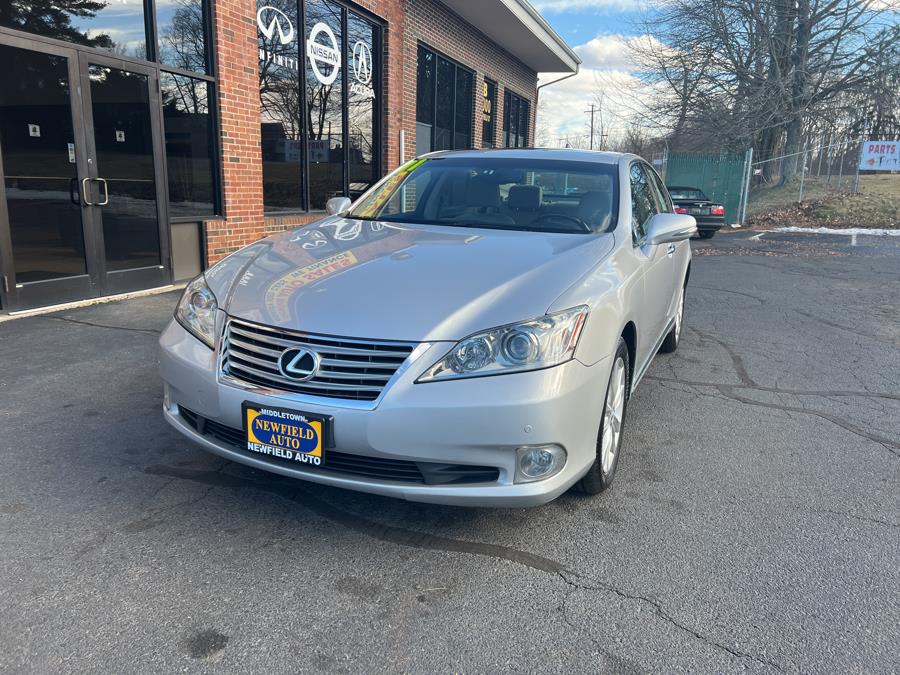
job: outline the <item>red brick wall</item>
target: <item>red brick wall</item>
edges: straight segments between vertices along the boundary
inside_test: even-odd
[[[536,105],[536,73],[515,58],[437,0],[405,0],[406,13],[405,20],[407,38],[404,47],[406,70],[403,92],[403,107],[406,112],[405,125],[407,144],[407,159],[415,154],[416,81],[417,46],[421,42],[476,72],[473,115],[474,125],[473,147],[481,147],[482,137],[481,108],[481,91],[485,77],[497,83],[495,110],[495,146],[501,145],[504,93],[507,88],[530,101],[529,141],[533,141],[534,112]]]
[[[256,0],[214,0],[214,40],[217,62],[219,115],[220,121],[224,217],[206,222],[208,263],[212,263],[243,246],[270,234],[320,219],[322,212],[266,218],[263,208],[257,49]],[[498,83],[495,113],[496,144],[501,142],[503,93],[507,87],[532,101],[530,125],[533,133],[536,92],[536,74],[436,0],[362,0],[355,3],[385,21],[383,65],[384,69],[382,168],[388,172],[400,162],[399,134],[405,129],[405,155],[408,160],[415,155],[416,73],[417,44],[421,42],[476,71],[473,117],[475,147],[481,147],[480,93],[484,76]]]

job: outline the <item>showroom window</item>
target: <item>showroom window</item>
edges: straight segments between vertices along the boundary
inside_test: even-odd
[[[472,148],[474,100],[474,72],[420,45],[418,49],[417,77],[416,154],[421,155],[435,150],[462,149]]]
[[[215,100],[215,87],[210,50],[211,3],[207,0],[160,0],[104,2],[52,2],[48,0],[36,0],[32,2],[7,2],[0,12],[0,25],[92,48],[109,51],[128,58],[154,61],[158,63],[168,182],[170,216],[175,219],[205,217],[219,213],[218,184],[218,151]]]
[[[495,114],[496,102],[496,90],[497,86],[495,82],[485,79],[482,86],[481,108],[482,114],[482,148],[490,148],[495,146],[496,120]]]
[[[202,215],[211,215],[215,213],[215,177],[217,164],[214,151],[216,143],[211,112],[212,85],[204,80],[162,71],[160,78],[165,139],[170,215],[174,218]]]
[[[322,209],[330,197],[346,195],[355,197],[369,187],[380,175],[380,74],[381,27],[375,21],[332,0],[308,0],[304,3],[288,2],[273,8],[269,0],[258,0],[257,17],[258,32],[264,203],[267,214]]]
[[[528,134],[530,118],[529,111],[529,101],[507,90],[504,97],[504,109],[503,142],[504,147],[511,147],[516,148],[528,146]]]

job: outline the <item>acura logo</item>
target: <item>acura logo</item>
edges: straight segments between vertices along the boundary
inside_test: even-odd
[[[317,353],[304,348],[289,348],[284,351],[279,358],[278,364],[281,374],[285,377],[289,379],[301,382],[310,380],[316,375],[320,364],[320,359]]]
[[[281,10],[271,6],[262,6],[257,13],[257,22],[259,30],[266,39],[272,40],[277,28],[279,41],[282,45],[286,45],[290,43],[294,36],[294,26],[286,14]]]
[[[357,41],[353,48],[353,64],[354,74],[357,80],[363,84],[369,84],[372,78],[372,72],[371,67],[372,57],[370,48],[364,41]]]

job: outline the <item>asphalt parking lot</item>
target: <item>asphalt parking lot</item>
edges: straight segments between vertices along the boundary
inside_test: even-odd
[[[289,672],[648,672],[896,672],[900,660],[900,238],[726,233],[696,245],[683,342],[676,355],[660,355],[632,398],[616,484],[599,498],[569,495],[536,510],[475,510],[414,504],[287,480],[226,462],[190,446],[163,422],[156,364],[156,340],[178,296],[173,293],[0,323],[3,363],[0,384],[0,670],[54,672],[246,671]]]

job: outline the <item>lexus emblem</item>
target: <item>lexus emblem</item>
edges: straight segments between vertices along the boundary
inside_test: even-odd
[[[313,378],[317,374],[320,364],[320,359],[317,353],[304,348],[289,348],[284,351],[279,358],[278,363],[279,369],[281,373],[285,378],[300,382],[308,381]]]
[[[257,13],[257,24],[260,32],[267,40],[272,40],[277,28],[279,42],[283,45],[287,45],[293,40],[294,34],[294,26],[286,14],[281,10],[271,6],[262,6]]]

